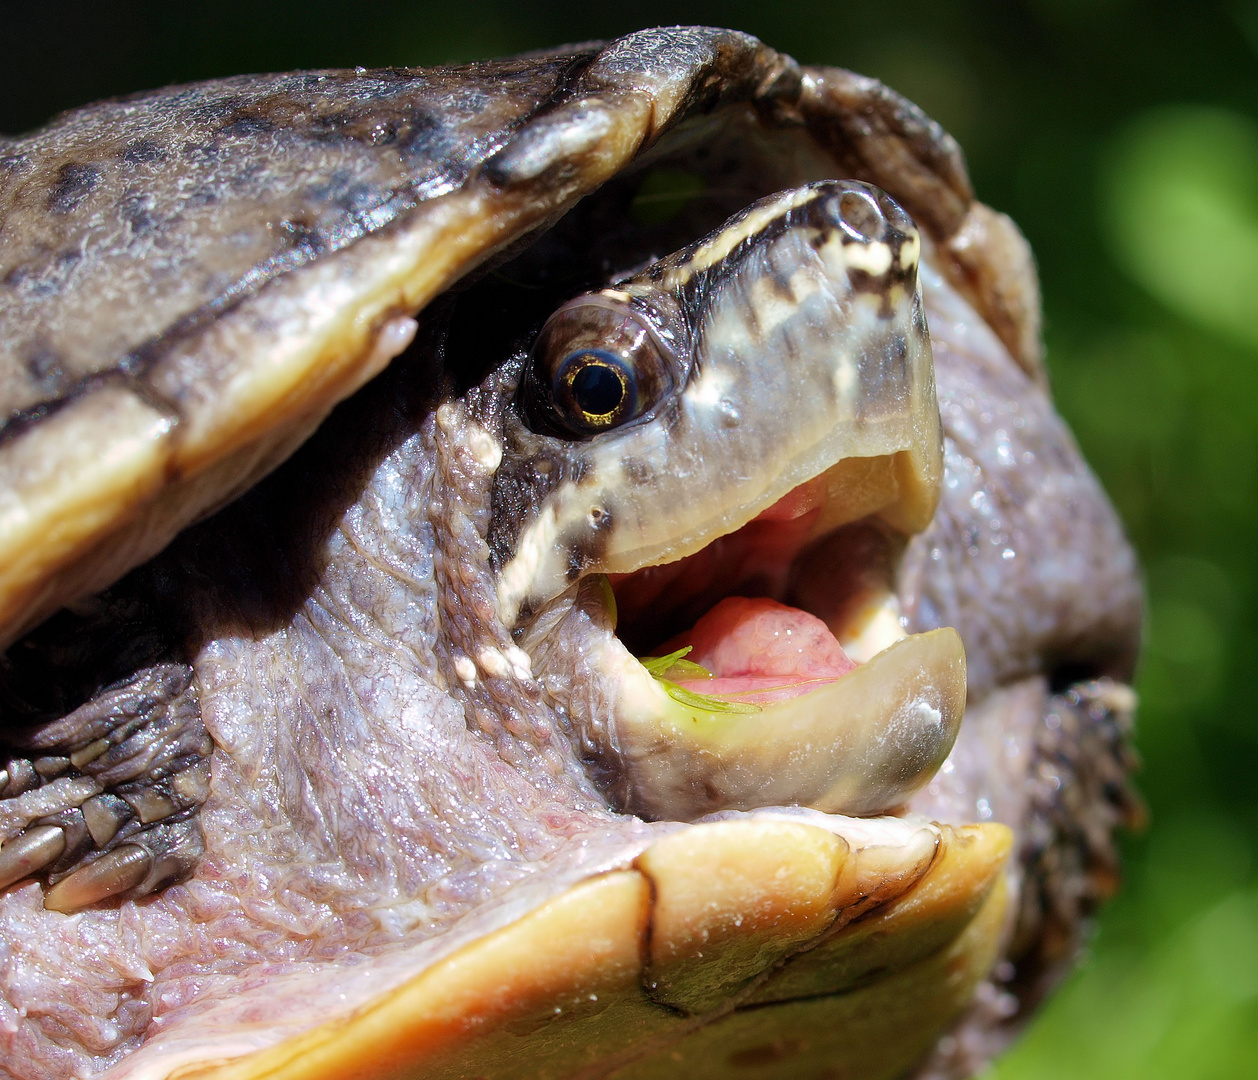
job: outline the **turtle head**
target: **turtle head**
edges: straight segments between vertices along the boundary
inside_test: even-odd
[[[820,533],[874,513],[907,530],[921,529],[933,515],[943,466],[930,349],[916,277],[920,246],[917,230],[897,204],[879,190],[851,180],[819,183],[760,200],[712,235],[614,286],[567,302],[546,322],[532,349],[519,394],[520,422],[514,425],[496,489],[495,546],[505,559],[498,589],[502,616],[510,623],[591,572],[625,573],[690,555],[766,510],[800,485],[827,478]],[[864,483],[845,482],[859,459]]]
[[[851,587],[869,560],[825,550],[854,523],[877,538],[864,554],[893,552],[933,517],[942,474],[941,441],[929,342],[917,280],[920,240],[912,221],[888,195],[859,181],[823,181],[763,198],[696,243],[557,308],[529,347],[504,428],[504,450],[494,483],[490,546],[496,558],[498,614],[555,677],[551,681],[621,804],[648,816],[686,818],[731,807],[802,803],[833,811],[872,813],[899,804],[939,766],[953,742],[964,699],[964,663],[958,639],[947,631],[904,642],[888,579]],[[697,646],[705,659],[751,634],[810,636],[805,656],[768,661],[760,646],[709,669],[662,659]],[[585,709],[568,688],[602,678],[612,722]],[[817,565],[838,559],[850,580],[841,591],[817,583]],[[870,662],[852,670],[817,669],[820,654]],[[782,768],[809,744],[809,765]],[[555,648],[566,634],[583,636],[580,647]],[[612,630],[617,606],[626,613],[619,637]],[[588,663],[585,672],[566,671],[575,655]],[[661,654],[639,664],[632,652]]]

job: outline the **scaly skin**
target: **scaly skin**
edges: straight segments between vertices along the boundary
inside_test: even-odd
[[[938,1075],[965,1075],[996,1049],[1072,954],[1082,922],[1113,877],[1112,827],[1133,813],[1123,738],[1129,676],[1141,614],[1134,560],[1112,511],[1050,403],[1039,374],[1035,284],[1017,231],[972,200],[954,143],[879,84],[842,72],[805,70],[741,35],[698,31],[644,33],[604,52],[435,73],[259,77],[151,96],[149,106],[97,105],[3,149],[3,399],[9,411],[0,470],[18,501],[41,490],[56,452],[141,440],[136,469],[65,513],[77,529],[89,506],[115,513],[28,563],[61,591],[30,591],[27,577],[5,593],[10,638],[156,551],[181,527],[274,469],[333,407],[407,344],[407,316],[487,256],[594,190],[682,115],[752,98],[760,111],[717,113],[715,145],[746,142],[750,197],[837,171],[886,186],[935,241],[924,278],[945,444],[941,507],[899,565],[898,598],[912,630],[956,625],[967,647],[971,710],[950,760],[912,807],[939,822],[1003,821],[1015,831],[1015,856],[999,889],[996,835],[950,944],[868,999],[889,1013],[932,988],[946,958],[978,982],[1004,950],[968,1019],[924,1067]],[[591,638],[576,620],[562,622],[548,689],[519,662],[498,612],[492,493],[517,360],[461,351],[442,300],[421,314],[416,345],[337,412],[281,470],[100,597],[46,623],[10,649],[3,674],[6,771],[0,806],[6,851],[21,828],[60,814],[70,840],[54,877],[94,854],[69,787],[95,766],[33,765],[135,717],[116,792],[171,799],[176,812],[147,823],[124,797],[122,839],[149,853],[150,896],[63,914],[45,907],[46,883],[28,878],[0,896],[0,1076],[166,1076],[176,1064],[254,1052],[408,983],[430,963],[560,904],[613,868],[632,925],[644,884],[687,828],[617,813],[571,737],[562,699],[608,700],[616,680],[582,662]],[[546,240],[555,266],[595,257],[579,216],[616,208],[615,182]],[[901,902],[849,898],[817,920],[884,917],[892,927],[942,879],[930,876]],[[695,238],[715,223],[699,214],[619,251],[622,267]],[[902,1072],[953,1020],[965,996],[930,1020],[876,1076]],[[230,395],[279,354],[313,357],[235,408]],[[903,889],[952,865],[941,856],[882,879]],[[548,131],[588,132],[591,95],[611,122],[585,142],[557,143]],[[117,410],[100,395],[121,393],[150,419],[119,434]],[[755,148],[761,123],[772,138],[801,138],[798,161]],[[762,967],[711,1018],[773,985]],[[804,1059],[756,1057],[754,1029],[744,1066],[794,1068]],[[751,1008],[703,1038],[760,1022]],[[57,257],[74,238],[88,255],[80,267]],[[608,1050],[608,1068],[650,1048]],[[667,153],[691,167],[682,131]],[[411,260],[393,276],[372,276],[390,259]],[[1017,914],[1001,929],[1007,886]],[[12,550],[44,552],[22,532]],[[442,214],[465,224],[455,244]],[[208,788],[197,763],[210,751]]]

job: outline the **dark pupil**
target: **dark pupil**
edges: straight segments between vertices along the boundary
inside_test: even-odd
[[[621,403],[624,393],[623,383],[616,373],[607,365],[596,362],[587,364],[572,379],[571,388],[574,401],[586,413],[592,416],[602,416],[612,413]]]

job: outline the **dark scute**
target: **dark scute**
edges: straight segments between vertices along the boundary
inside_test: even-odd
[[[101,177],[101,171],[97,166],[77,163],[67,163],[59,169],[57,180],[48,198],[48,209],[55,214],[66,214],[77,208],[95,189]]]
[[[0,171],[12,176],[23,173],[31,168],[31,161],[29,155],[25,153],[7,154],[0,158]]]
[[[291,250],[296,250],[309,255],[317,255],[327,248],[328,244],[318,228],[306,221],[285,219],[279,223],[278,231],[285,245]]]
[[[159,162],[165,160],[166,150],[156,142],[146,138],[139,138],[127,145],[122,155],[123,160],[131,165]]]
[[[259,116],[242,115],[233,119],[227,124],[218,129],[219,134],[236,137],[246,137],[265,134],[275,130],[275,125],[273,121],[265,117]]]
[[[133,235],[142,236],[152,232],[156,229],[159,223],[152,213],[153,201],[149,195],[139,194],[121,201],[120,206],[121,212],[131,229]]]
[[[27,355],[26,368],[32,380],[51,396],[62,389],[65,382],[65,372],[60,358],[54,350],[35,344]]]

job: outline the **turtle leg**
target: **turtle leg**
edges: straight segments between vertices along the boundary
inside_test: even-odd
[[[972,798],[981,791],[995,813],[1016,824],[1020,847],[1013,865],[1015,908],[1002,950],[1005,958],[981,984],[967,1013],[912,1074],[914,1080],[949,1080],[976,1075],[1015,1038],[1037,1005],[1074,965],[1098,906],[1115,893],[1121,871],[1116,833],[1141,826],[1145,810],[1130,781],[1137,762],[1129,740],[1137,695],[1125,684],[1109,678],[1078,682],[1055,694],[1039,676],[994,693],[967,714],[970,744],[948,781]],[[990,761],[1002,760],[1011,768],[1006,783],[988,784],[978,779],[985,744]]]
[[[47,882],[46,908],[71,912],[109,898],[136,898],[188,875],[204,849],[196,814],[208,795],[210,738],[203,727],[191,668],[187,664],[163,662],[147,666],[101,691],[59,719],[34,724],[0,737],[0,888],[37,876]]]
[[[1130,687],[1109,677],[1077,683],[1050,698],[1043,722],[1036,730],[1029,784],[1028,824],[1024,831],[1024,875],[1017,935],[1010,949],[1018,971],[1012,988],[1028,1011],[1069,970],[1081,945],[1089,920],[1100,904],[1115,894],[1121,870],[1116,836],[1120,830],[1140,830],[1147,812],[1130,780],[1138,764],[1130,740],[1137,697]]]

